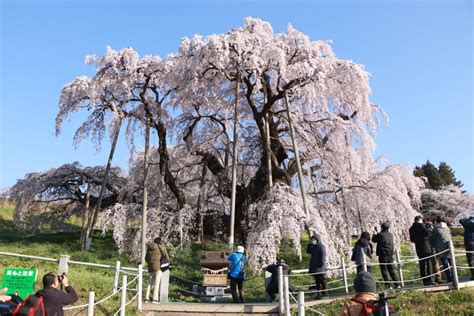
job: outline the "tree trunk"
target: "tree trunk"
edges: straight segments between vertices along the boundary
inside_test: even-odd
[[[92,221],[87,229],[86,240],[86,246],[87,244],[87,239],[92,239],[94,228],[97,218],[99,211],[100,211],[102,199],[105,192],[106,186],[107,181],[111,166],[114,154],[122,123],[122,118],[120,118],[115,129],[111,147],[103,181],[101,187],[97,203],[92,215]]]

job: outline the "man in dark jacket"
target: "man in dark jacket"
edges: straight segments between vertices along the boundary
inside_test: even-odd
[[[327,295],[327,288],[325,275],[326,271],[326,251],[325,246],[322,242],[320,237],[318,234],[314,234],[311,238],[310,243],[308,244],[306,252],[311,255],[309,269],[309,273],[313,274],[315,281],[315,285],[317,292],[316,298],[320,298]]]
[[[419,263],[420,275],[425,286],[426,285],[434,285],[432,274],[433,274],[433,270],[431,258],[423,259],[432,255],[431,247],[430,242],[430,233],[427,227],[423,224],[421,216],[416,216],[415,221],[409,230],[410,237],[410,241],[414,243],[415,245],[417,255],[420,260]]]
[[[265,270],[271,273],[271,278],[266,288],[267,293],[271,297],[271,301],[275,300],[279,291],[279,287],[278,283],[279,279],[278,271],[280,266],[282,267],[282,274],[284,275],[288,275],[291,273],[291,269],[284,259],[282,259],[278,258],[276,263],[269,265]],[[289,288],[291,288],[291,284],[289,284]],[[290,283],[290,279],[289,277],[289,281]]]
[[[387,288],[391,287],[389,277],[388,275],[389,273],[396,288],[399,288],[398,279],[393,267],[393,256],[394,248],[393,235],[389,231],[389,222],[381,223],[381,231],[382,232],[378,233],[375,227],[376,234],[374,234],[371,241],[377,243],[376,254],[379,260],[381,272],[383,278],[386,283]]]
[[[370,243],[370,234],[367,232],[362,232],[359,240],[355,244],[352,250],[352,254],[351,261],[355,261],[357,268],[357,273],[364,271],[364,264],[366,271],[371,272],[371,259],[373,251],[372,246]]]
[[[37,292],[35,296],[39,297],[43,297],[43,301],[45,310],[45,316],[64,316],[63,307],[67,305],[71,304],[77,301],[78,297],[75,291],[69,284],[67,276],[63,274],[64,275],[57,276],[55,273],[51,272],[43,276],[43,289]],[[64,287],[65,292],[59,289],[61,283]]]
[[[474,250],[474,215],[467,218],[465,218],[460,220],[460,224],[464,227],[464,241],[466,252],[467,261],[470,268],[471,276],[470,280],[474,280],[474,254],[472,253]]]

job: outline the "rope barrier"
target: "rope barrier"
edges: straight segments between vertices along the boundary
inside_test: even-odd
[[[200,285],[200,283],[198,283],[198,282],[187,279],[180,277],[179,277],[175,275],[171,275],[170,277],[175,278],[179,280],[193,284]]]
[[[89,304],[84,304],[82,305],[73,306],[67,307],[63,307],[63,310],[68,310],[81,309],[89,306]]]

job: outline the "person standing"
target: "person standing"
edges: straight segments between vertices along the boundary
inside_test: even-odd
[[[155,238],[155,240],[149,244],[145,258],[147,264],[149,275],[149,281],[146,292],[145,299],[146,300],[157,302],[159,301],[159,291],[162,272],[167,270],[169,266],[170,259],[168,254],[162,243],[160,238]],[[150,297],[151,292],[152,296]]]
[[[78,296],[75,290],[71,287],[65,274],[59,276],[52,272],[50,272],[43,276],[43,289],[36,292],[35,297],[43,297],[43,301],[45,313],[46,316],[64,316],[63,308],[64,306],[72,304],[78,300]],[[63,284],[65,292],[59,289],[61,284],[62,286]]]
[[[430,242],[430,233],[427,227],[423,224],[421,216],[416,216],[415,221],[409,230],[410,240],[411,242],[415,243],[416,253],[419,259],[419,264],[420,276],[422,279],[424,285],[434,285],[432,274],[433,274],[433,270],[431,258],[426,258],[431,256],[432,254]]]
[[[466,253],[467,261],[470,268],[471,277],[470,280],[474,280],[474,252],[473,254],[474,248],[474,215],[473,215],[468,218],[464,218],[459,221],[462,226],[463,226],[464,230],[464,242]]]
[[[311,255],[309,269],[309,273],[313,274],[315,281],[317,293],[316,296],[317,299],[327,296],[327,286],[325,272],[326,274],[326,250],[325,246],[322,242],[320,237],[318,234],[314,234],[311,238],[310,242],[307,247],[306,252]]]
[[[358,273],[364,270],[364,263],[366,267],[366,271],[371,272],[371,264],[370,266],[373,250],[372,246],[370,242],[370,234],[367,232],[362,232],[360,237],[355,244],[352,250],[352,254],[351,261],[355,261],[357,268],[357,273]]]
[[[265,270],[271,273],[271,276],[270,281],[266,287],[266,291],[271,298],[271,302],[275,300],[279,291],[279,287],[278,283],[279,279],[279,268],[281,265],[283,275],[288,275],[291,273],[291,269],[284,259],[279,258],[276,263],[269,265]],[[291,284],[289,284],[289,288],[291,288]],[[290,279],[287,280],[290,282]]]
[[[447,282],[453,282],[452,267],[452,261],[451,256],[449,251],[447,251],[449,248],[449,243],[451,240],[451,235],[450,230],[447,225],[445,221],[439,215],[436,219],[436,225],[433,231],[433,238],[434,242],[433,244],[436,252],[442,263]]]
[[[244,247],[239,245],[236,249],[236,252],[232,253],[228,258],[230,264],[229,273],[230,281],[230,285],[233,301],[235,303],[244,303],[244,291],[245,271],[245,267],[247,259],[244,253],[245,250]],[[237,294],[237,286],[239,291],[239,297]]]
[[[431,264],[433,269],[433,273],[435,274],[434,280],[435,278],[435,283],[439,284],[443,283],[442,280],[442,276],[440,266],[439,259],[436,255],[431,257]],[[436,251],[434,250],[433,243],[433,231],[434,227],[433,222],[429,219],[425,219],[424,222],[425,226],[428,230],[430,234],[429,243],[430,241],[430,247],[433,254],[436,254]]]
[[[389,231],[389,222],[385,222],[381,224],[381,232],[379,233],[375,227],[376,234],[374,234],[371,241],[377,243],[376,252],[380,265],[382,276],[385,282],[389,282],[390,282],[389,275],[394,283],[395,287],[396,288],[400,287],[397,276],[394,270],[393,265],[393,256],[394,248],[393,235]],[[387,283],[386,285],[387,289],[391,287],[389,283]]]

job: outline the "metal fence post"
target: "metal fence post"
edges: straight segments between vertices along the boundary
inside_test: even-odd
[[[143,273],[143,267],[140,263],[138,266],[138,271],[137,290],[137,307],[140,312],[142,309],[142,303],[143,285],[143,279],[142,281]]]
[[[289,280],[288,276],[284,276],[284,292],[285,310],[285,315],[287,316],[291,316],[291,312],[290,311],[291,309],[289,293]]]
[[[283,270],[281,265],[279,266],[278,267],[278,285],[279,303],[279,314],[282,315],[284,314],[284,304],[283,285]]]
[[[404,280],[402,267],[401,263],[400,254],[399,250],[396,250],[396,257],[398,269],[399,274],[400,278],[400,281],[401,287],[404,287]]]
[[[119,283],[120,269],[121,265],[120,261],[116,261],[114,277],[114,281],[113,288],[114,293],[117,292]]]
[[[94,291],[90,291],[89,293],[88,302],[87,312],[87,316],[94,316],[94,309],[95,293]]]
[[[127,286],[127,276],[125,275],[123,275],[122,280],[122,288],[121,295],[120,312],[120,316],[124,316],[126,315],[125,310],[126,310]]]
[[[347,278],[346,268],[343,255],[342,257],[341,255],[341,265],[343,276],[343,278],[345,290],[346,293],[349,293]]]
[[[305,304],[304,291],[299,291],[298,294],[298,316],[305,316]]]
[[[449,243],[450,254],[452,263],[452,271],[454,285],[457,291],[458,290],[460,289],[456,263],[454,248],[454,246],[452,240],[450,240]]]

